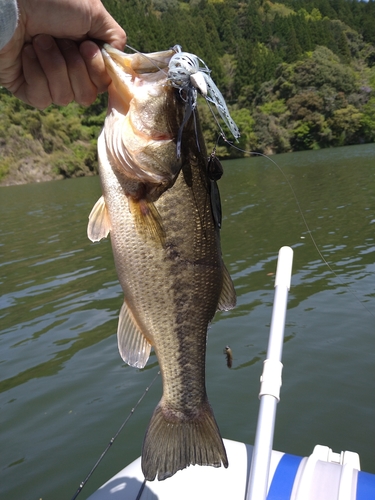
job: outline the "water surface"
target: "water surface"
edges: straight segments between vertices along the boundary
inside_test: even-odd
[[[272,308],[274,277],[278,249],[285,244],[294,248],[294,264],[285,335],[283,383],[276,421],[274,449],[305,456],[311,453],[316,443],[330,446],[334,451],[349,450],[360,453],[362,469],[375,474],[374,318],[375,224],[375,144],[273,156],[285,173],[288,182],[272,163],[262,158],[224,162],[225,175],[220,182],[224,217],[222,235],[223,255],[238,293],[238,306],[231,312],[217,314],[209,333],[207,361],[207,390],[223,437],[253,443],[258,409],[259,379],[267,345]],[[159,369],[153,354],[144,370],[127,367],[119,357],[115,335],[122,294],[114,268],[109,240],[94,245],[86,238],[87,216],[100,194],[99,181],[96,177],[31,185],[0,187],[0,497],[5,500],[69,500]],[[83,499],[116,472],[139,455],[145,429],[161,393],[161,380],[157,380],[79,497]],[[229,343],[235,356],[232,370],[227,369],[223,349]],[[288,180],[294,189],[309,229],[305,225]],[[310,233],[333,272],[324,263],[310,237]]]

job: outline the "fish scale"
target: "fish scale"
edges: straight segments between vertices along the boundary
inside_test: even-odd
[[[118,343],[121,356],[130,365],[141,368],[146,364],[152,345],[158,358],[163,380],[163,395],[152,416],[144,440],[142,452],[142,469],[147,480],[164,479],[191,464],[228,466],[225,449],[207,397],[205,383],[205,361],[208,326],[218,308],[229,309],[235,305],[235,292],[221,255],[219,227],[215,222],[211,202],[211,181],[208,175],[207,156],[197,114],[186,121],[182,135],[180,159],[176,155],[177,137],[184,118],[185,103],[178,90],[169,85],[165,71],[156,72],[153,64],[150,68],[152,78],[148,79],[147,65],[150,59],[167,60],[165,53],[151,54],[143,61],[106,46],[103,53],[112,81],[109,90],[110,105],[104,127],[98,141],[99,170],[103,195],[90,214],[88,235],[94,242],[110,234],[116,269],[124,294],[124,303],[121,309],[118,330]],[[137,105],[137,89],[141,89],[141,105]],[[129,123],[127,113],[133,113],[133,119]],[[152,106],[145,105],[148,97],[152,102]],[[121,126],[127,131],[122,133]]]

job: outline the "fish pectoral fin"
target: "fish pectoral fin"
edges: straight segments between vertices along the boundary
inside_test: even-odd
[[[223,284],[219,301],[217,306],[217,310],[226,311],[230,310],[234,308],[236,304],[236,294],[232,280],[228,271],[224,264],[223,271]]]
[[[147,364],[151,349],[151,345],[140,330],[127,304],[124,302],[120,311],[117,335],[119,352],[124,361],[131,366],[139,368],[143,368]]]
[[[160,215],[153,202],[148,201],[144,199],[139,200],[135,200],[129,196],[129,202],[130,210],[133,216],[138,233],[164,246],[165,238],[165,233]]]
[[[105,201],[103,196],[101,196],[94,206],[89,216],[89,221],[87,231],[88,238],[93,242],[101,241],[100,240],[107,237],[111,229],[110,222]]]

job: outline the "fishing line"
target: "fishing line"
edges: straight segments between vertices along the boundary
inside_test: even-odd
[[[375,315],[359,298],[353,290],[351,285],[345,283],[340,277],[333,269],[323,255],[318,246],[313,236],[309,226],[305,217],[302,210],[299,200],[293,187],[283,170],[274,160],[265,154],[256,152],[246,151],[236,146],[226,138],[224,133],[222,132],[220,133],[214,149],[216,149],[218,142],[220,138],[227,144],[231,147],[237,150],[246,154],[263,157],[267,159],[273,163],[281,173],[288,185],[292,193],[305,226],[308,234],[313,244],[321,259],[328,268],[343,286],[347,286],[349,291],[362,306],[375,318]]]
[[[146,388],[144,392],[136,404],[131,410],[129,414],[116,433],[111,439],[103,452],[89,473],[84,480],[80,483],[79,487],[74,495],[71,500],[75,500],[94,472],[116,439],[127,423],[154,383],[160,374],[160,369],[150,384]]]
[[[139,51],[131,46],[127,44],[126,43],[125,47],[142,56],[146,59],[160,71],[167,75],[167,72],[163,69],[159,67],[157,63],[145,54]],[[173,47],[172,51],[174,49]]]
[[[216,124],[220,131],[220,133],[216,142],[216,144],[214,150],[216,150],[216,148],[221,137],[227,144],[231,145],[232,143],[225,138],[225,135],[220,123],[210,104],[210,103],[206,98],[205,101],[216,123]]]
[[[315,240],[302,210],[299,200],[291,183],[282,169],[272,158],[262,153],[246,151],[236,146],[226,138],[222,127],[210,103],[215,104],[216,108],[236,139],[238,139],[239,135],[238,129],[227,111],[224,99],[213,82],[210,96],[203,92],[201,87],[192,81],[193,76],[199,73],[204,74],[205,77],[210,74],[210,70],[202,59],[195,55],[194,57],[203,64],[203,68],[199,67],[199,62],[194,72],[189,72],[189,69],[185,68],[187,74],[179,73],[182,78],[186,80],[184,84],[180,83],[180,85],[174,82],[174,78],[172,76],[172,84],[181,90],[183,88],[190,92],[198,89],[200,93],[205,100],[212,115],[220,131],[216,144],[212,153],[214,155],[220,138],[231,147],[237,150],[247,154],[264,157],[273,163],[283,176],[292,193],[305,226],[308,234],[320,258],[337,279],[343,286],[347,286],[350,292],[362,305],[371,315],[375,317],[375,315],[359,298],[353,291],[351,286],[345,283],[336,273],[325,258],[319,248]],[[194,128],[197,137],[197,130],[195,112],[196,102],[192,105],[189,101],[190,107],[190,112],[185,111],[185,119],[179,131],[179,139],[177,143],[177,151],[178,157],[180,152],[182,131],[186,121],[190,116],[192,111],[194,116]],[[162,69],[153,61],[144,54],[127,44],[126,47],[148,59],[153,65],[168,76],[169,72],[168,73]],[[192,54],[184,53],[185,56],[182,55],[180,46],[176,45],[173,48],[177,54],[181,53],[181,57],[193,56]],[[189,60],[190,65],[194,66],[194,61]],[[209,87],[209,76],[206,82]],[[215,95],[215,89],[219,95]],[[197,138],[197,143],[199,149],[199,142]],[[181,66],[180,62],[177,66]],[[233,128],[230,124],[233,123]],[[177,78],[177,72],[175,77]]]

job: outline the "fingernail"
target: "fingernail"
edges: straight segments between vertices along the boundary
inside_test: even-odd
[[[49,35],[41,34],[39,35],[38,35],[33,39],[35,43],[39,48],[44,50],[48,50],[52,47],[53,43],[53,38]]]
[[[85,41],[80,44],[80,48],[79,49],[81,54],[84,59],[93,59],[98,56],[99,52],[100,54],[100,50],[98,47],[94,42],[90,41]]]
[[[24,53],[28,58],[32,59],[36,59],[37,57],[32,45],[30,44],[26,44],[24,47]]]

